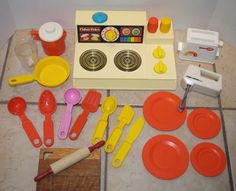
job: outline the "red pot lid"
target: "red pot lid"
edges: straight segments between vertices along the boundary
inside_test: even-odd
[[[148,140],[148,141],[143,148],[142,157],[144,165],[149,172],[154,176],[161,179],[173,179],[178,177],[182,175],[186,170],[188,166],[189,160],[189,155],[188,151],[185,146],[180,140],[173,136],[167,135],[158,135]]]
[[[216,136],[220,131],[221,127],[221,123],[219,117],[212,111],[208,109],[204,109],[203,108],[199,109],[196,109],[190,113],[190,114],[188,117],[187,122],[189,130],[196,136],[203,139],[212,138]]]
[[[184,122],[187,114],[186,109],[185,108],[183,112],[178,112],[178,107],[181,100],[179,97],[174,94],[167,92],[159,92],[151,95],[147,98],[144,104],[143,110],[144,116],[147,122],[153,127],[159,130],[167,131],[172,130],[174,130],[180,127]]]
[[[224,171],[226,164],[226,157],[223,151],[216,145],[211,143],[205,142],[206,143],[201,143],[194,147],[191,153],[191,162],[195,170],[201,174],[205,176],[216,176],[220,174]]]

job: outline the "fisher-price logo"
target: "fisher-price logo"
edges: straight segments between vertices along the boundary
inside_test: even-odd
[[[79,27],[79,31],[82,32],[100,32],[101,31],[100,27]]]

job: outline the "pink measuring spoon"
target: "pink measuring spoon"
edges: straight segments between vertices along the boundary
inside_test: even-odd
[[[61,119],[60,124],[58,131],[58,138],[61,140],[63,140],[67,138],[68,133],[70,125],[72,118],[72,112],[73,106],[79,103],[81,99],[81,93],[78,89],[72,88],[70,88],[66,90],[64,94],[64,100],[67,104],[66,110],[63,115]]]

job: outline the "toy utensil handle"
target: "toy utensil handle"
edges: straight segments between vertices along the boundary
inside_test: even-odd
[[[40,137],[32,122],[24,115],[22,115],[20,116],[22,123],[22,125],[25,131],[25,132],[30,140],[33,146],[36,147],[40,147],[42,144],[41,138]]]
[[[52,146],[54,142],[54,127],[53,122],[51,118],[51,115],[46,115],[46,117],[44,123],[44,145],[48,147]]]
[[[84,110],[82,114],[79,115],[72,127],[69,134],[69,138],[72,140],[76,140],[79,136],[83,128],[84,127],[87,120],[87,118],[89,113]]]
[[[61,119],[58,131],[58,138],[61,140],[65,140],[67,137],[71,121],[72,117],[72,115],[69,111],[65,111]]]
[[[117,152],[114,156],[112,160],[112,166],[116,168],[121,166],[126,157],[128,153],[131,148],[132,144],[128,143],[130,142],[125,141],[123,142],[122,143]]]
[[[179,105],[178,110],[179,112],[183,112],[186,106],[187,97],[191,87],[192,86],[188,84],[185,90],[185,93]]]
[[[108,153],[114,152],[112,151],[114,150],[116,145],[120,138],[122,134],[123,130],[122,128],[118,128],[116,127],[113,131],[111,135],[106,142],[105,147],[104,145],[104,150]]]
[[[92,144],[94,144],[102,140],[104,136],[105,132],[108,122],[105,120],[100,119],[98,123],[97,124],[95,131],[92,137],[92,141],[91,139]]]

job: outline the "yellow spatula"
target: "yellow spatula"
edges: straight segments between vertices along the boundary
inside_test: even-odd
[[[124,106],[118,117],[119,124],[115,127],[112,133],[106,142],[104,149],[105,151],[109,153],[113,152],[114,149],[122,134],[124,126],[129,124],[131,121],[134,115],[134,111],[128,104]]]
[[[144,119],[141,117],[139,117],[134,123],[132,127],[129,130],[125,139],[122,143],[118,150],[114,156],[112,160],[112,166],[116,168],[121,166],[127,155],[132,146],[133,142],[134,142],[141,132],[144,126]]]

